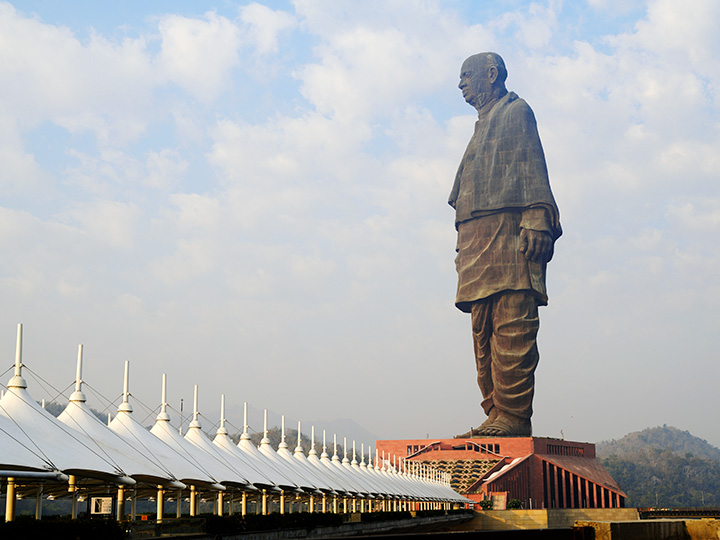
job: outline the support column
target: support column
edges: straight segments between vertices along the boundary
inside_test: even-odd
[[[125,517],[125,497],[124,486],[118,486],[117,498],[116,513],[116,517],[117,521],[123,521]]]
[[[232,516],[233,514],[233,508],[235,500],[235,491],[232,491],[230,495],[229,508],[228,515]]]
[[[133,495],[131,503],[131,519],[132,521],[136,520],[137,498],[137,491],[135,488],[133,491]]]
[[[184,492],[181,491],[177,492],[176,503],[176,518],[181,518],[182,514],[182,497],[183,493]]]
[[[310,513],[314,513],[315,511],[315,505],[314,496],[311,494],[309,497],[309,508],[308,508]]]
[[[325,513],[326,513],[327,509],[327,498],[325,494],[323,494],[322,503],[322,512]]]
[[[15,517],[16,498],[15,487],[15,479],[10,477],[7,479],[6,500],[5,521],[8,522],[13,521]]]
[[[285,497],[284,490],[281,489],[279,500],[280,506],[280,514],[284,514],[285,512]]]
[[[37,489],[36,496],[36,504],[35,519],[39,521],[42,519],[43,494],[44,483],[40,483]]]
[[[224,515],[224,499],[223,492],[219,491],[216,498],[217,502],[216,501],[217,507],[217,515],[221,517],[222,516]]]
[[[346,514],[348,513],[348,501],[346,496],[344,497],[343,498],[343,513]]]
[[[74,475],[70,475],[68,481],[69,485],[68,486],[68,490],[71,494],[72,499],[71,506],[71,519],[77,519],[77,493],[76,478]]]
[[[247,492],[243,492],[242,494],[241,509],[241,514],[244,518],[247,514]]]
[[[196,516],[197,504],[197,491],[195,485],[190,485],[190,503],[189,514],[192,518]]]
[[[159,524],[163,521],[164,507],[164,493],[163,486],[158,485],[157,494],[157,501],[156,512],[157,516],[156,519]]]
[[[262,515],[268,515],[268,507],[267,502],[268,504],[268,499],[267,490],[263,488],[262,497]]]
[[[338,500],[336,495],[334,496],[333,497],[333,513],[337,514],[338,512]]]

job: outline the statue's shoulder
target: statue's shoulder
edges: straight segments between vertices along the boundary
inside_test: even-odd
[[[535,117],[531,108],[526,101],[513,92],[508,92],[502,101],[504,101],[503,106],[505,114],[515,120],[535,123]]]

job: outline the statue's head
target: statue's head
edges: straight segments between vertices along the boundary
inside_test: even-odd
[[[488,102],[498,98],[507,93],[505,86],[505,81],[507,77],[507,71],[503,60],[498,54],[489,52],[472,55],[463,62],[461,69],[459,88],[460,88],[466,101],[478,110]]]

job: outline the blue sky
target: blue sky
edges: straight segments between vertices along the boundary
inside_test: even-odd
[[[25,323],[25,364],[61,389],[73,382],[76,344],[85,345],[85,379],[110,400],[119,394],[124,360],[131,360],[134,393],[147,404],[158,403],[161,373],[168,373],[170,402],[190,401],[193,384],[200,384],[202,410],[212,424],[223,392],[231,409],[245,402],[319,424],[349,417],[382,438],[446,437],[481,422],[468,319],[453,306],[455,284],[453,212],[446,202],[456,169],[473,128],[474,114],[457,89],[460,64],[470,54],[491,49],[503,55],[510,73],[506,84],[534,107],[564,230],[548,272],[549,306],[542,309],[534,434],[597,441],[667,422],[720,446],[720,430],[712,418],[720,403],[716,387],[720,205],[718,186],[720,127],[720,40],[716,31],[720,8],[714,0],[676,1],[345,2],[336,0],[283,2],[0,2],[0,299],[0,346],[11,366],[16,322]]]

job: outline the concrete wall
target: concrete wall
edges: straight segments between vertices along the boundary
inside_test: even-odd
[[[453,527],[453,531],[505,530],[520,529],[541,529],[548,528],[547,515],[547,510],[486,510],[477,512],[474,519],[458,526]]]
[[[594,540],[717,540],[720,536],[720,520],[711,519],[675,520],[662,520],[647,520],[612,522],[608,521],[578,521],[576,525],[593,528],[595,532]]]
[[[638,510],[635,508],[589,508],[587,509],[548,509],[548,528],[563,528],[572,527],[578,520],[589,521],[631,521],[640,519]]]
[[[720,536],[720,520],[712,519],[699,519],[695,520],[686,520],[685,523],[686,527],[691,539],[696,540],[717,540]]]
[[[570,528],[579,520],[599,522],[604,521],[608,522],[617,521],[639,520],[638,509],[629,508],[625,509],[563,509],[541,510],[493,510],[477,511],[475,519],[453,528],[453,530],[502,530],[525,529]]]

